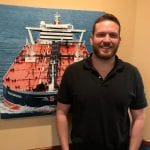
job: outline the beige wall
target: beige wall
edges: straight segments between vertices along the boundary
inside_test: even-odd
[[[43,147],[48,147],[52,145],[58,145],[57,134],[56,136],[55,127],[55,117],[53,116],[40,116],[38,117],[30,117],[26,118],[12,119],[0,120],[0,150],[24,150]]]
[[[134,48],[133,61],[139,69],[142,74],[145,86],[145,90],[147,97],[148,101],[150,101],[150,50],[149,46],[150,40],[150,21],[149,17],[150,11],[150,1],[148,0],[138,0],[138,2],[136,14],[136,18],[135,35]],[[145,128],[144,137],[145,139],[150,141],[150,116],[149,118],[150,113],[150,109],[148,106],[146,115],[147,113]]]
[[[107,11],[116,15],[119,17],[122,25],[122,33],[121,31],[122,39],[120,49],[118,53],[120,57],[130,62],[138,65],[143,75],[144,81],[146,85],[146,92],[149,98],[148,92],[150,92],[148,88],[150,89],[148,84],[149,83],[148,73],[149,75],[148,66],[148,62],[150,63],[148,59],[148,50],[147,45],[149,38],[150,32],[148,35],[148,29],[150,21],[146,25],[148,14],[150,14],[146,11],[150,5],[149,0],[142,0],[144,1],[136,0],[108,0],[110,1],[102,0],[61,0],[61,2],[58,0],[35,0],[37,1],[31,0],[20,0],[19,2],[14,0],[0,0],[1,5],[3,3],[14,4],[19,3],[25,5],[41,7],[60,8],[71,9],[94,10]],[[24,150],[32,148],[41,147],[46,147],[48,146],[57,145],[58,141],[55,130],[55,116],[44,116],[40,117],[34,117],[24,118],[5,120],[0,120],[0,149],[7,150]],[[150,132],[148,128],[149,120],[147,119],[146,129],[144,135],[145,139],[150,139]],[[142,19],[138,18],[142,16]],[[142,21],[145,21],[143,25]]]

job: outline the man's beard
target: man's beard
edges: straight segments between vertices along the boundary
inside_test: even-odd
[[[111,59],[112,57],[116,55],[119,45],[119,44],[115,46],[107,43],[104,43],[99,46],[93,46],[93,53],[99,58],[105,60]],[[111,53],[108,54],[106,51],[107,54],[106,55],[101,53],[101,49],[106,49],[107,52],[107,49],[111,49]]]

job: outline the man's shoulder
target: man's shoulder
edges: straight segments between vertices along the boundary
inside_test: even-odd
[[[77,62],[75,62],[69,65],[66,70],[75,70],[82,69],[85,61],[86,61],[86,58]]]
[[[121,63],[122,63],[125,68],[125,69],[129,70],[138,71],[138,68],[133,64],[129,62],[121,60],[120,58],[119,61]]]

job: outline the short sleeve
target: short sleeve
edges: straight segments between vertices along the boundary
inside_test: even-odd
[[[130,107],[132,109],[141,109],[147,106],[148,105],[147,102],[144,90],[144,86],[143,83],[142,78],[138,70],[136,70],[135,75],[135,97],[132,101]]]
[[[70,92],[71,87],[70,89],[71,83],[70,84],[71,80],[70,82],[71,78],[71,72],[70,67],[67,67],[67,68],[64,73],[62,78],[61,82],[57,95],[57,101],[61,103],[68,104],[72,103],[71,102],[71,90]]]

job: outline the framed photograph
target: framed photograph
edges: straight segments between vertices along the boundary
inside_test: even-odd
[[[1,119],[42,115],[54,114],[57,100],[57,93],[64,72],[67,66],[78,61],[80,61],[88,57],[91,51],[91,47],[89,43],[89,36],[90,38],[93,23],[96,18],[105,12],[60,9],[40,8],[26,7],[6,5],[0,5],[0,69],[0,109]]]

